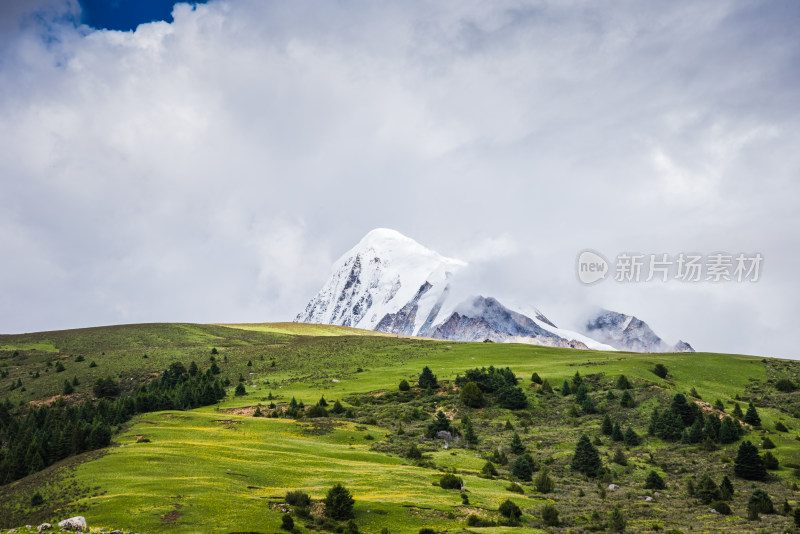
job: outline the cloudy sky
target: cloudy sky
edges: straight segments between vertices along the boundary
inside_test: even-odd
[[[507,302],[538,307],[560,326],[574,326],[582,309],[599,306],[638,315],[670,343],[683,338],[700,350],[800,358],[800,36],[800,3],[793,1],[571,1],[423,2],[214,0],[194,7],[178,3],[171,17],[155,14],[133,31],[115,31],[133,19],[100,17],[96,2],[4,0],[0,12],[0,330],[7,333],[150,321],[255,322],[291,319],[326,280],[332,262],[374,227],[392,227],[443,254],[469,260],[476,275],[476,290]],[[576,280],[576,254],[589,247],[613,260],[619,253],[761,253],[764,259],[757,283],[603,282],[587,287]]]

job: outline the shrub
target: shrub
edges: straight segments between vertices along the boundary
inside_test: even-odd
[[[547,379],[544,379],[542,384],[540,390],[543,394],[551,394],[554,392],[553,391],[552,387]]]
[[[617,449],[612,459],[613,462],[619,465],[623,466],[627,466],[627,459],[622,449]]]
[[[774,449],[775,445],[769,437],[765,437],[762,443],[762,448],[766,450],[767,449]]]
[[[345,409],[339,400],[336,400],[331,410],[332,413],[339,415],[343,414],[345,411]]]
[[[758,488],[753,491],[753,492],[748,501],[748,512],[755,511],[756,518],[758,513],[770,514],[775,513],[773,502],[765,490]]]
[[[73,393],[74,392],[74,388],[72,384],[67,380],[65,380],[63,386],[62,394],[65,395],[69,395]]]
[[[788,393],[796,390],[797,388],[795,384],[791,380],[784,378],[777,380],[775,386],[777,390]]]
[[[497,391],[497,396],[500,406],[503,408],[514,410],[519,409],[523,409],[527,407],[527,398],[521,388],[514,386],[507,385]]]
[[[235,391],[235,396],[241,396],[246,395],[246,391],[245,387],[243,383],[239,383],[236,388]]]
[[[609,516],[608,527],[612,532],[624,532],[626,525],[626,521],[624,516],[622,512],[619,507],[615,507],[612,511]]]
[[[91,361],[88,367],[90,368],[94,368],[98,366],[96,362],[95,361]]]
[[[543,382],[538,373],[534,372],[533,373],[531,377],[531,381],[536,384],[540,384],[540,386]]]
[[[730,515],[732,512],[730,506],[726,502],[721,500],[718,500],[711,503],[711,508],[723,515]]]
[[[489,461],[487,461],[485,465],[483,467],[480,473],[486,476],[495,476],[499,475],[493,463]]]
[[[75,362],[81,362],[85,361],[85,359],[83,355],[78,355],[75,360]]]
[[[617,381],[616,385],[616,389],[625,390],[631,389],[632,387],[631,383],[630,382],[625,375],[620,375],[620,376]]]
[[[358,528],[356,523],[351,519],[347,523],[344,529],[343,533],[346,534],[358,534]]]
[[[55,371],[60,373],[61,372],[65,371],[65,368],[61,361],[57,362],[55,367]]]
[[[721,498],[720,492],[716,484],[708,474],[704,474],[698,483],[694,491],[694,496],[698,498],[703,504],[708,504]]]
[[[413,460],[418,460],[422,459],[422,454],[416,444],[412,444],[409,448],[406,454],[406,458]]]
[[[442,476],[439,483],[440,487],[444,489],[461,489],[463,485],[463,480],[459,477],[453,474],[448,473]]]
[[[401,391],[409,391],[411,387],[407,380],[406,379],[402,379],[399,384],[398,389]]]
[[[666,486],[663,480],[657,472],[651,469],[646,479],[645,488],[648,489],[660,490],[665,489]]]
[[[507,486],[506,485],[506,490],[507,490],[511,492],[520,494],[524,494],[524,490],[520,484],[512,482]]]
[[[652,371],[655,375],[663,379],[667,378],[668,372],[668,370],[663,364],[659,363],[658,364],[657,363]]]
[[[110,377],[106,378],[98,378],[93,386],[93,394],[98,398],[110,398],[118,396],[120,392],[119,384]]]
[[[788,428],[783,424],[785,423],[778,421],[775,426],[776,431],[783,432],[788,432]]]
[[[309,495],[304,492],[298,490],[294,491],[287,492],[285,499],[288,504],[293,506],[304,507],[308,507],[311,502]]]
[[[470,514],[467,519],[467,525],[471,527],[489,527],[496,526],[494,522],[488,519],[481,517],[476,514]]]
[[[430,528],[421,528],[418,534],[436,534],[436,532],[434,529]]]
[[[39,506],[43,504],[44,500],[40,492],[36,491],[31,497],[30,504],[31,502],[31,506]]]
[[[522,513],[521,509],[513,502],[509,498],[500,505],[498,510],[500,514],[509,519],[513,521],[517,521],[521,517]]]
[[[543,506],[540,513],[543,522],[548,526],[559,526],[559,521],[558,510],[553,504],[548,504]]]
[[[549,493],[553,491],[555,487],[554,481],[550,478],[548,473],[546,469],[542,469],[534,482],[535,487],[538,492],[543,493]]]
[[[290,514],[282,514],[282,523],[281,528],[290,532],[294,530],[294,521]]]
[[[319,404],[317,404],[308,409],[306,413],[306,417],[313,418],[328,417],[328,413],[325,407]]]
[[[734,493],[734,489],[732,484],[730,480],[726,474],[722,480],[720,484],[719,490],[721,499],[726,500],[730,500]]]
[[[468,382],[462,388],[460,396],[461,401],[467,406],[474,408],[479,408],[484,406],[484,394],[475,382]]]

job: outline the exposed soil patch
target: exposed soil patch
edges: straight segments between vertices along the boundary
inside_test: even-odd
[[[182,515],[179,511],[183,506],[179,504],[175,504],[175,509],[167,513],[162,519],[165,523],[172,523],[176,521]]]
[[[233,408],[222,410],[226,413],[237,415],[240,415],[252,417],[255,412],[257,407],[253,406],[248,407]]]

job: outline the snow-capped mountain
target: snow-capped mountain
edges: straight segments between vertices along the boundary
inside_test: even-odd
[[[600,350],[616,350],[614,344],[598,341],[595,336],[582,334],[558,327],[537,309],[512,310],[491,297],[476,296],[461,300],[454,298],[451,286],[458,281],[457,273],[469,267],[465,262],[442,256],[394,230],[377,229],[370,232],[355,246],[335,262],[330,277],[318,294],[310,300],[304,311],[297,315],[295,321],[300,322],[342,325],[403,335],[427,337],[457,341],[472,341],[519,342],[548,346]],[[627,346],[622,350],[638,350]],[[642,347],[652,346],[643,342]]]
[[[663,341],[651,328],[647,323],[633,316],[607,310],[602,310],[587,320],[585,330],[588,335],[610,345],[619,350],[638,352],[694,352],[693,348],[687,343],[679,340],[676,345],[670,345]]]
[[[453,273],[467,265],[462,261],[444,257],[396,231],[387,229],[375,229],[369,233],[355,246],[334,263],[331,276],[322,289],[296,318],[297,322],[332,324],[417,336],[423,328],[430,329],[448,295],[449,280]]]

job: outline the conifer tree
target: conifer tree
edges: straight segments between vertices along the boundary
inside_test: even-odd
[[[602,466],[599,453],[586,434],[582,434],[577,444],[571,465],[572,469],[591,477],[597,476]]]

